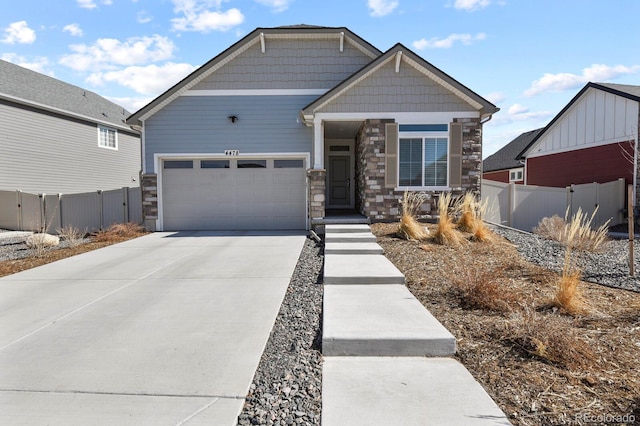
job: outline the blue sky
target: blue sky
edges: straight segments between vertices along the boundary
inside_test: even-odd
[[[134,112],[193,70],[215,56],[255,28],[297,24],[346,27],[383,51],[400,42],[460,82],[502,108],[485,127],[483,157],[490,155],[520,133],[546,125],[588,81],[640,85],[640,27],[635,20],[640,13],[640,1],[634,0],[348,0],[54,0],[21,0],[3,4],[0,19],[0,58],[24,66],[96,92]]]

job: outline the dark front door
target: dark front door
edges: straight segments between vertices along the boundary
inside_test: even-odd
[[[335,207],[343,207],[347,208],[352,207],[351,199],[350,162],[350,156],[330,156],[329,159],[328,182],[328,206]]]

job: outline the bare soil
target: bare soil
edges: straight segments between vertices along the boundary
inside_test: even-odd
[[[388,258],[405,274],[408,288],[423,304],[457,338],[458,350],[456,357],[481,384],[515,425],[598,424],[640,424],[640,294],[584,282],[579,284],[585,300],[583,313],[572,315],[552,305],[559,275],[522,259],[512,244],[494,234],[494,242],[466,242],[458,247],[442,246],[430,241],[419,242],[402,239],[397,234],[398,224],[372,224],[372,229]],[[433,235],[434,226],[428,225]]]

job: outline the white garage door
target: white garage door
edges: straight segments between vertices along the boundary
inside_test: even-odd
[[[195,159],[163,160],[162,181],[163,230],[253,230],[306,229],[306,165],[304,159],[239,159]]]

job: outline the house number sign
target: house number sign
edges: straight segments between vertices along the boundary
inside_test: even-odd
[[[225,156],[238,156],[240,152],[239,150],[225,150]]]

